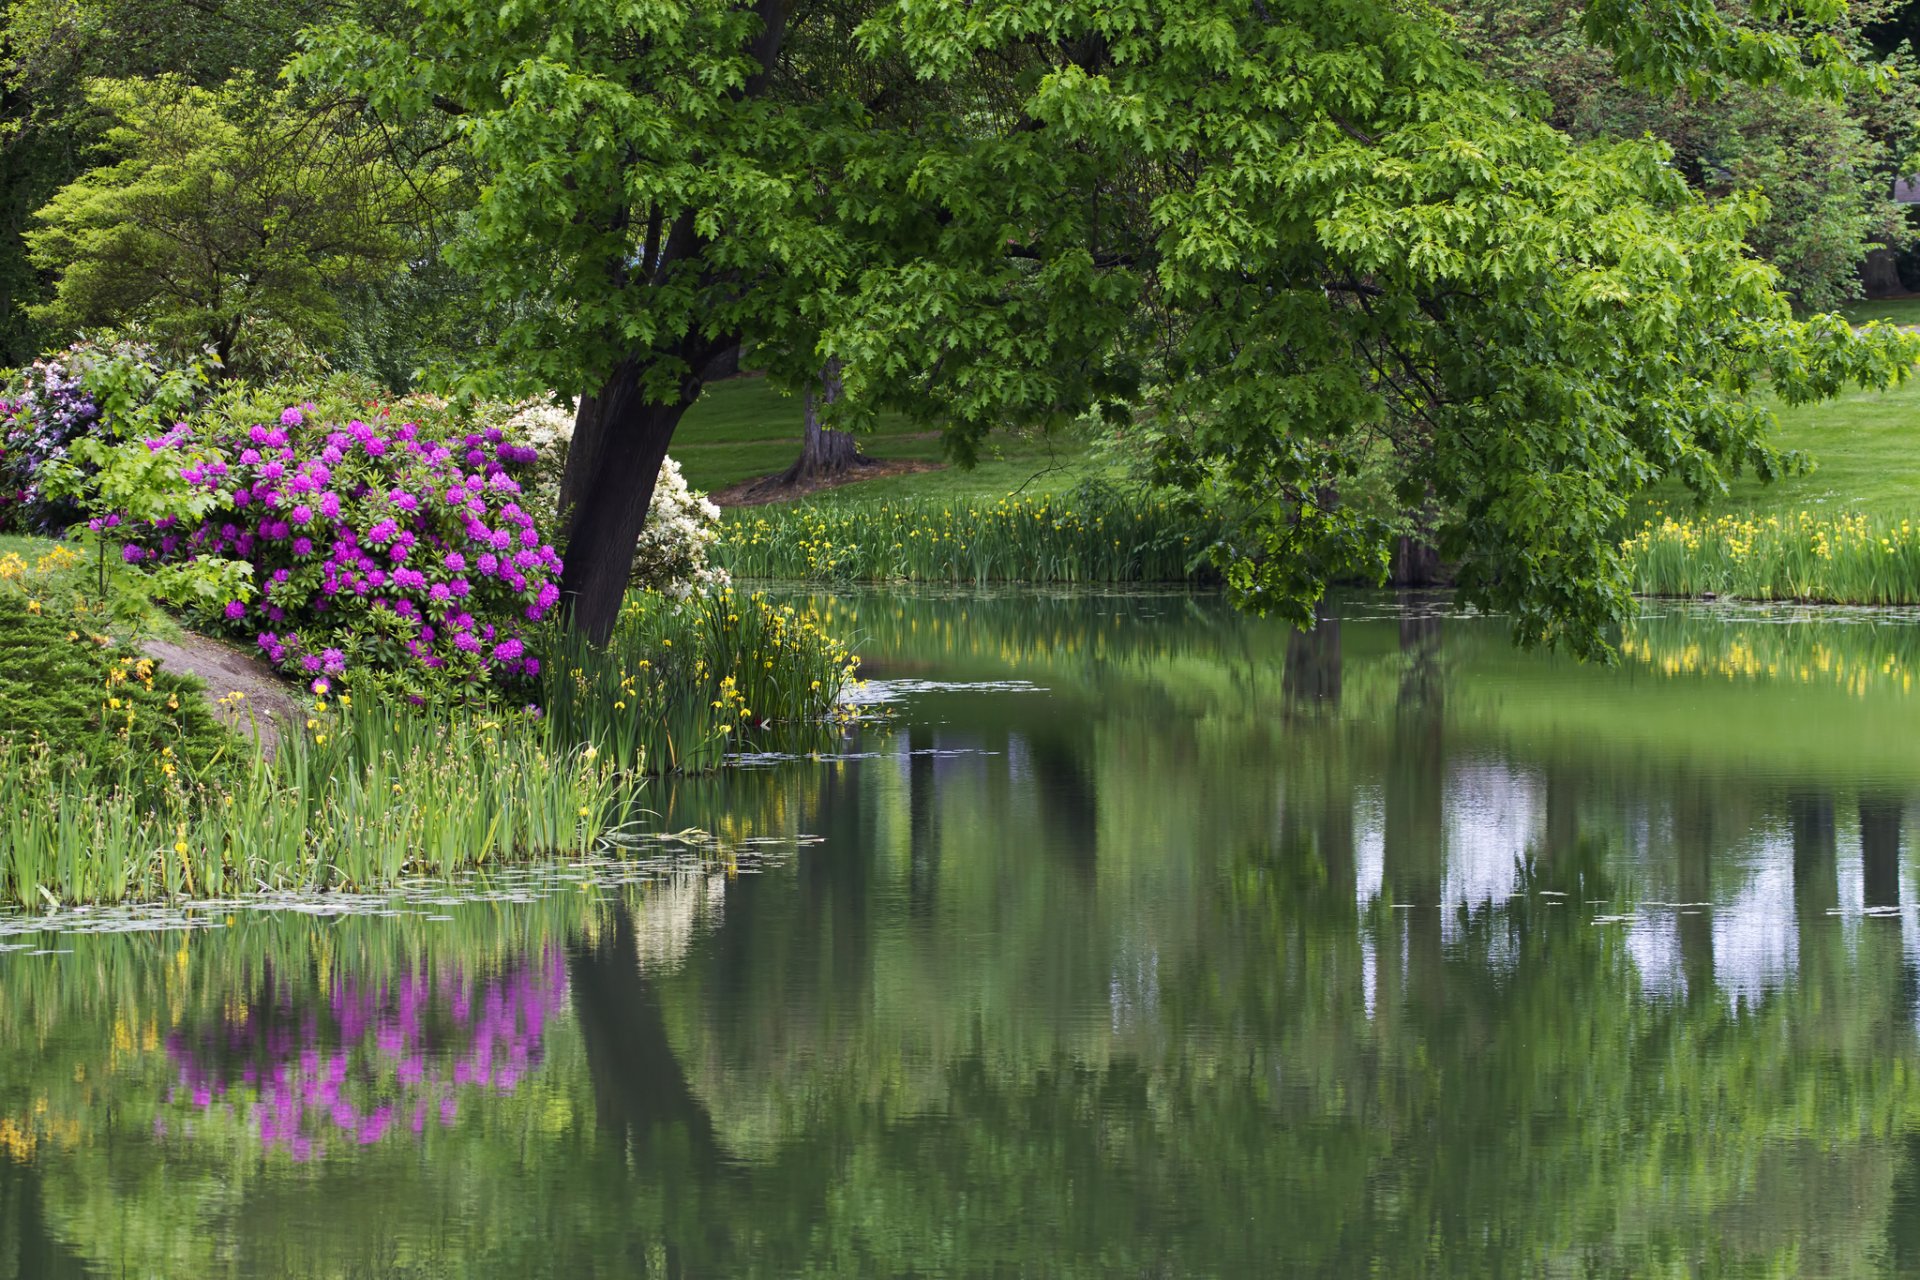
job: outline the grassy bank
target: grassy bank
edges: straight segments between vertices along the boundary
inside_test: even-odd
[[[1726,516],[1652,521],[1624,543],[1636,593],[1654,596],[1718,596],[1753,600],[1874,605],[1920,604],[1920,532],[1911,520],[1873,519],[1863,515],[1816,517],[1804,512],[1794,516]]]
[[[829,717],[855,710],[840,697],[854,681],[858,662],[811,611],[728,590],[676,605],[651,595],[630,596],[607,646],[592,646],[570,631],[554,638],[541,701],[554,732],[569,740],[594,743],[625,767],[663,772],[697,772],[720,767],[728,752],[750,747],[792,749],[814,746],[827,731]]]
[[[710,385],[687,413],[675,435],[671,451],[692,487],[710,492],[785,470],[798,457],[803,433],[802,399],[780,394],[764,378],[746,377]],[[1001,496],[1019,488],[1026,494],[1062,492],[1092,478],[1112,477],[1120,468],[1079,437],[995,433],[986,443],[980,464],[970,471],[951,467],[861,481],[845,491],[869,498],[922,498],[941,500],[963,496]],[[859,437],[861,451],[877,459],[943,463],[945,457],[938,433],[898,414],[881,414],[874,430]]]
[[[0,902],[21,905],[227,896],[262,889],[368,889],[411,875],[437,875],[517,857],[581,855],[628,818],[643,773],[717,767],[730,749],[817,738],[856,663],[808,611],[725,593],[674,606],[655,596],[635,596],[605,649],[553,634],[542,682],[515,695],[534,704],[516,707],[506,695],[467,706],[422,706],[354,698],[319,679],[312,688],[304,725],[270,751],[219,723],[199,682],[173,676],[105,630],[95,632],[50,601],[67,566],[16,554],[26,571],[0,580]]]
[[[530,716],[511,720],[448,716],[387,706],[354,710],[322,702],[309,735],[283,742],[271,758],[251,744],[236,743],[231,755],[200,771],[168,767],[167,757],[97,767],[25,738],[0,739],[0,900],[32,908],[43,903],[221,896],[263,889],[371,888],[410,874],[441,874],[514,856],[583,853],[625,816],[632,783],[591,751],[557,739]]]

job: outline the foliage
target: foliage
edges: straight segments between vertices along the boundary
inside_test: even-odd
[[[1430,10],[1383,4],[990,5],[929,8],[874,0],[851,9],[569,2],[504,10],[472,0],[410,0],[403,35],[347,23],[318,39],[298,71],[409,122],[450,110],[485,179],[476,213],[450,252],[500,304],[540,300],[503,328],[501,371],[535,388],[595,393],[593,448],[574,447],[583,498],[572,523],[566,585],[594,627],[617,612],[616,575],[638,526],[623,505],[653,478],[619,469],[664,444],[709,367],[737,346],[793,389],[839,359],[847,389],[831,427],[892,406],[942,427],[952,456],[969,461],[989,428],[1152,414],[1162,480],[1249,516],[1214,552],[1237,601],[1305,623],[1328,579],[1383,573],[1396,527],[1338,502],[1347,478],[1391,454],[1398,511],[1428,518],[1469,602],[1511,616],[1518,636],[1596,653],[1630,597],[1614,531],[1631,496],[1666,475],[1708,492],[1739,466],[1773,473],[1772,414],[1750,398],[1765,383],[1793,403],[1900,376],[1920,350],[1913,338],[1793,320],[1773,273],[1744,247],[1763,210],[1746,198],[1710,203],[1686,186],[1657,142],[1573,145],[1465,59]],[[1819,30],[1800,37],[1764,24],[1776,8],[1676,4],[1594,4],[1589,24],[1636,79],[1699,91],[1747,80],[1834,94],[1880,78]],[[1838,7],[1823,0],[1803,12],[1828,23]]]
[[[1890,194],[1920,141],[1914,124],[1920,89],[1909,78],[1916,65],[1909,49],[1882,56],[1861,34],[1889,4],[1882,0],[1854,6],[1830,33],[1868,66],[1903,72],[1854,89],[1838,100],[1811,99],[1780,85],[1737,85],[1707,95],[1643,86],[1618,73],[1609,52],[1588,42],[1581,28],[1581,7],[1561,0],[1455,0],[1446,6],[1456,16],[1463,45],[1474,60],[1522,90],[1544,97],[1551,123],[1579,139],[1656,137],[1673,149],[1675,166],[1695,188],[1716,199],[1741,190],[1765,195],[1766,211],[1748,235],[1755,251],[1782,272],[1782,282],[1802,306],[1824,310],[1858,294],[1858,265],[1874,241],[1901,246],[1911,237]]]
[[[1828,517],[1800,511],[1796,517],[1731,515],[1678,520],[1666,515],[1649,521],[1623,545],[1638,594],[1657,596],[1720,596],[1744,599],[1860,604],[1920,605],[1920,532],[1909,519],[1877,521],[1856,513]]]
[[[0,740],[41,747],[60,768],[113,773],[156,784],[177,769],[201,778],[235,755],[241,744],[216,721],[197,681],[159,670],[152,660],[44,604],[33,586],[78,558],[57,547],[31,564],[15,552],[0,553]]]
[[[633,554],[629,585],[681,599],[727,586],[727,573],[709,565],[710,550],[719,537],[720,509],[686,483],[678,461],[664,458],[652,492],[646,522]],[[505,407],[506,417],[501,424],[510,440],[534,448],[536,456],[529,494],[547,527],[556,528],[564,524],[557,506],[575,419],[574,411],[541,401],[525,401]]]
[[[739,510],[726,520],[716,558],[740,577],[824,581],[1008,582],[1181,582],[1210,578],[1207,552],[1222,532],[1218,521],[1193,516],[1166,499],[1090,484],[1068,495],[962,500],[838,501]]]
[[[662,773],[703,771],[720,765],[729,752],[753,746],[790,747],[816,740],[822,721],[858,712],[844,696],[854,691],[858,662],[812,610],[772,602],[759,592],[742,599],[728,588],[675,603],[649,592],[630,596],[608,645],[598,647],[572,631],[557,637],[546,671],[541,702],[561,736],[600,744],[623,766]]]
[[[396,227],[409,184],[386,160],[382,141],[339,104],[305,102],[244,77],[211,91],[174,78],[97,81],[91,91],[95,107],[113,120],[103,144],[113,159],[66,184],[35,216],[40,225],[26,236],[35,265],[58,276],[53,297],[35,314],[64,329],[142,321],[160,337],[187,350],[211,347],[223,368],[260,370],[271,343],[285,335],[310,341],[337,331],[336,292],[350,283],[392,271],[404,248]]]
[[[339,0],[215,0],[183,5],[174,0],[8,0],[0,17],[0,163],[7,177],[0,185],[0,368],[24,364],[56,339],[28,315],[33,305],[47,299],[49,281],[30,264],[22,235],[33,211],[91,164],[89,150],[104,126],[87,99],[88,85],[97,79],[177,75],[211,88],[244,71],[270,78],[294,49],[298,30],[340,9]]]

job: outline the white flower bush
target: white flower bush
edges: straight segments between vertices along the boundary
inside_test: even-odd
[[[646,523],[632,561],[631,582],[679,600],[727,586],[730,580],[725,570],[709,565],[709,552],[719,536],[720,509],[703,494],[689,488],[675,459],[665,458],[655,484]],[[540,513],[552,521],[557,515],[558,497],[574,423],[574,411],[546,401],[529,401],[502,407],[506,416],[498,423],[511,442],[534,447],[538,456],[528,488]]]

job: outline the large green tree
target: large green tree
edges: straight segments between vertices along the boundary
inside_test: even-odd
[[[1628,598],[1614,537],[1630,495],[1666,475],[1711,490],[1729,467],[1775,468],[1761,384],[1792,401],[1897,374],[1914,354],[1905,338],[1793,320],[1774,273],[1743,245],[1761,207],[1692,192],[1654,142],[1577,146],[1461,54],[1442,19],[1418,5],[1270,0],[811,3],[807,0],[409,0],[401,37],[346,23],[319,37],[301,72],[360,92],[384,119],[447,119],[487,179],[457,258],[496,304],[517,306],[503,367],[534,387],[584,393],[563,493],[572,616],[589,635],[610,630],[661,456],[706,376],[739,349],[797,389],[833,358],[844,371],[836,424],[888,405],[939,423],[962,460],[991,426],[1101,415],[1150,424],[1163,477],[1244,515],[1216,552],[1241,603],[1303,619],[1330,576],[1383,569],[1394,522],[1338,495],[1362,473],[1388,471],[1400,509],[1424,513],[1469,602],[1512,612],[1520,635],[1595,651]],[[1700,93],[1733,79],[1835,94],[1862,79],[1838,41],[1820,32],[1840,11],[1826,0],[1796,12],[1809,36],[1738,22],[1701,0],[1596,0],[1586,16],[1627,75]]]

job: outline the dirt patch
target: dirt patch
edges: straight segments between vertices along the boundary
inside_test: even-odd
[[[257,729],[265,747],[270,753],[282,733],[299,723],[304,710],[292,689],[266,663],[228,643],[185,632],[177,641],[149,640],[141,645],[143,652],[174,673],[195,675],[206,684],[205,694],[217,717],[245,737]],[[234,693],[243,694],[243,698],[220,701]]]
[[[921,459],[872,459],[857,465],[843,475],[826,480],[784,486],[778,474],[746,481],[708,495],[711,500],[721,507],[739,507],[764,505],[795,500],[818,492],[874,479],[943,469],[945,464]]]

